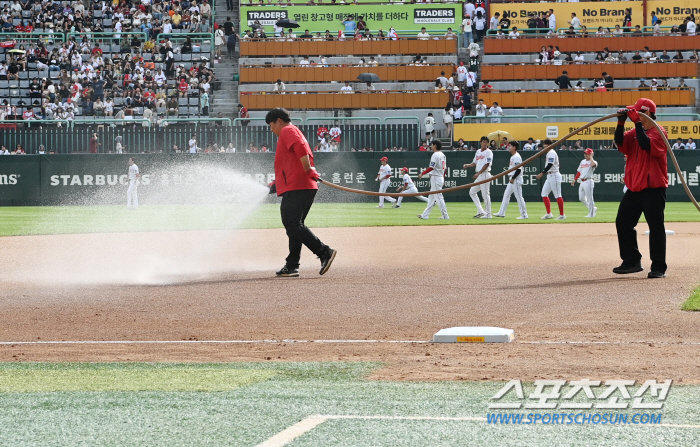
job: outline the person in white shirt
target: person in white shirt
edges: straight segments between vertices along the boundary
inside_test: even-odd
[[[576,56],[574,58],[574,62],[577,64],[583,64],[584,62],[584,57],[579,51]]]
[[[509,38],[516,39],[520,37],[517,27],[513,27],[509,34],[508,33]]]
[[[302,60],[300,61],[299,65],[303,67],[309,67],[310,63],[307,56],[304,56]]]
[[[422,172],[418,177],[420,179],[425,175],[430,175],[431,191],[435,191],[442,190],[444,183],[444,179],[446,168],[446,156],[441,150],[442,143],[438,140],[433,140],[431,147],[433,154],[431,158],[429,167]],[[445,220],[449,219],[444,199],[442,193],[430,194],[427,206],[423,213],[418,215],[418,218],[425,220],[429,219],[429,216],[433,207],[437,203],[442,215],[439,219]]]
[[[118,135],[115,139],[115,153],[121,154],[122,152],[123,154],[124,147],[122,144],[123,137]]]
[[[475,15],[476,6],[474,5],[473,0],[467,0],[464,4],[463,13],[464,15],[468,15],[470,17],[474,17]]]
[[[397,192],[410,193],[417,193],[419,192],[409,174],[408,175],[409,169],[406,167],[402,167],[401,172],[403,173],[403,177],[402,186],[397,188]],[[403,197],[399,197],[397,201],[393,206],[393,208],[400,208]],[[416,196],[415,198],[419,200],[428,203],[429,199],[423,196]]]
[[[135,163],[135,158],[131,157],[133,158],[129,158],[128,164],[129,166],[128,171],[128,175],[129,185],[127,191],[127,209],[138,209],[138,202],[137,191],[138,183],[140,175],[138,167]]]
[[[379,193],[385,193],[390,185],[392,172],[391,168],[388,164],[388,158],[383,156],[380,160],[381,164],[378,174],[375,181],[380,181]],[[392,197],[386,196],[379,196],[379,204],[376,208],[384,208],[384,199],[394,204],[397,200]]]
[[[696,23],[688,17],[688,21],[686,24],[686,32],[688,36],[695,36],[696,32]]]
[[[342,134],[342,130],[338,126],[336,123],[334,126],[329,129],[329,133],[335,143],[340,143],[340,135]]]
[[[465,82],[467,77],[468,71],[467,67],[464,66],[464,62],[460,62],[459,66],[457,69],[457,73],[458,77],[457,81],[461,87]]]
[[[682,138],[678,137],[676,143],[673,144],[672,149],[675,150],[683,150],[686,148],[684,142],[683,144]]]
[[[559,159],[558,155],[554,149],[550,149],[545,156],[545,167],[536,177],[539,181],[546,173],[547,177],[542,190],[541,195],[546,209],[546,213],[541,219],[545,220],[553,218],[549,196],[550,191],[553,194],[557,202],[560,214],[556,219],[561,220],[567,219],[564,213],[564,201],[561,192],[561,184],[562,178],[559,169]],[[552,144],[552,140],[548,139],[543,143],[547,146]]]
[[[452,142],[452,132],[453,128],[454,116],[452,108],[450,105],[447,105],[443,111],[443,122],[445,125],[447,132],[447,136]]]
[[[556,18],[553,9],[549,9],[549,14],[548,23],[551,34],[552,33],[556,32]]]
[[[586,205],[589,210],[589,212],[586,218],[592,218],[596,216],[597,207],[595,207],[595,203],[593,197],[594,184],[593,179],[593,173],[598,164],[593,158],[593,149],[587,148],[584,152],[584,160],[581,161],[574,179],[571,183],[571,186],[575,186],[576,181],[580,178],[579,196],[579,200]]]
[[[189,147],[189,153],[196,153],[197,151],[197,144],[196,137],[193,135],[191,139],[190,139],[188,143]]]
[[[489,29],[493,30],[497,30],[499,27],[500,19],[500,15],[497,11],[494,16],[490,19],[490,24]]]
[[[503,109],[499,106],[497,102],[494,102],[492,107],[488,110],[487,116],[491,116],[492,117],[491,122],[494,123],[500,123],[500,116],[504,116]]]
[[[475,116],[478,117],[485,117],[487,112],[488,107],[484,104],[483,99],[480,99],[475,107]]]
[[[508,174],[510,179],[505,191],[502,203],[499,211],[494,217],[504,218],[510,199],[511,195],[515,195],[519,207],[520,215],[516,220],[528,219],[526,204],[522,195],[523,175],[523,168],[518,168]],[[517,141],[510,141],[508,144],[508,150],[511,154],[508,170],[522,164],[522,159],[518,152],[519,144]]]
[[[331,137],[329,133],[325,133],[324,137],[323,138],[319,143],[319,151],[322,152],[331,152]]]
[[[434,130],[435,120],[432,113],[430,111],[424,121],[425,129],[426,140],[427,139],[433,135]]]
[[[473,37],[472,28],[473,22],[471,18],[471,13],[466,13],[462,22],[461,26],[461,30],[463,34],[463,39],[462,43],[463,47],[468,47],[473,41]]]
[[[571,12],[571,20],[567,22],[569,24],[574,27],[574,30],[578,32],[579,28],[580,30],[581,24],[580,19],[577,17],[575,12]]]
[[[283,83],[281,79],[278,79],[273,85],[273,92],[276,92],[281,94],[285,94],[286,88],[285,84]]]
[[[696,144],[693,140],[692,138],[688,138],[685,148],[687,150],[696,150]]]
[[[345,81],[345,85],[340,89],[342,94],[352,94],[353,92],[353,90],[349,83],[349,81]]]
[[[417,35],[417,39],[420,40],[429,40],[430,36],[426,31],[426,29],[424,26],[419,33]]]
[[[477,182],[489,179],[491,176],[490,172],[493,160],[493,153],[488,147],[489,141],[486,136],[482,136],[480,140],[481,147],[476,152],[472,163],[463,165],[464,170],[470,167],[476,167],[476,172],[473,177]],[[480,185],[471,187],[469,192],[470,196],[475,204],[477,209],[477,214],[473,218],[479,218],[492,219],[492,211],[490,193],[490,181]],[[482,208],[478,195],[480,191],[484,202],[484,208]]]

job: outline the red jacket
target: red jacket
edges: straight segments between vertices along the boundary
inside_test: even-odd
[[[667,155],[667,148],[663,138],[668,135],[666,131],[662,126],[661,128],[665,136],[661,136],[654,127],[646,132],[651,142],[651,150],[648,152],[641,149],[637,141],[636,132],[634,128],[624,133],[624,141],[619,151],[627,155],[627,159],[625,169],[625,184],[630,191],[638,192],[648,188],[668,188]]]
[[[275,169],[275,182],[278,196],[283,194],[288,191],[295,190],[318,189],[318,185],[316,181],[309,178],[300,160],[303,156],[308,155],[310,164],[313,168],[313,154],[305,137],[301,131],[292,123],[282,128],[276,148],[275,161],[274,165]]]

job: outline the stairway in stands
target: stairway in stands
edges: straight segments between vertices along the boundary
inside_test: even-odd
[[[239,74],[239,52],[236,52],[234,59],[229,59],[225,46],[222,52],[222,58],[219,63],[213,65],[215,72],[216,78],[221,81],[221,88],[215,93],[212,104],[213,108],[213,115],[217,116],[219,112],[223,113],[223,116],[232,119],[237,117],[237,105],[239,102],[238,93],[238,81],[233,81],[233,76]],[[221,27],[228,17],[230,17],[236,31],[240,35],[239,25],[240,23],[239,16],[240,18],[239,0],[234,0],[234,11],[227,11],[226,0],[216,0],[215,20]]]

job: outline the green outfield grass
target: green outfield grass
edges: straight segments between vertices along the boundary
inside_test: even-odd
[[[492,396],[503,386],[503,382],[409,382],[369,381],[364,378],[380,365],[368,363],[267,363],[170,364],[116,363],[98,364],[0,363],[0,445],[33,446],[73,446],[78,445],[125,446],[139,445],[158,446],[255,446],[312,415],[388,417],[382,419],[338,418],[329,420],[293,440],[288,446],[455,446],[459,445],[502,446],[681,446],[699,445],[700,433],[697,412],[700,400],[700,386],[672,386],[662,410],[624,410],[630,416],[635,413],[662,413],[661,423],[677,426],[601,425],[496,425],[485,422]],[[201,374],[217,383],[213,388],[183,386],[183,382],[196,382]],[[473,418],[469,420],[412,420],[405,417],[436,418]],[[561,413],[561,410],[522,410],[515,413]],[[533,383],[523,383],[526,398],[534,389]],[[169,378],[176,378],[179,385],[162,388]],[[217,377],[230,379],[229,387],[223,387]],[[115,386],[139,382],[138,391],[132,386]],[[91,384],[84,379],[92,374],[96,381]],[[609,414],[615,410],[597,410]]]
[[[700,286],[698,286],[691,294],[687,300],[682,304],[681,309],[688,311],[700,311]]]
[[[134,212],[119,206],[103,206],[87,207],[83,206],[41,207],[0,207],[0,236],[9,236],[43,234],[86,233],[144,231],[214,230],[236,228],[281,228],[279,213],[279,203],[261,205],[249,216],[241,216],[235,207],[227,205],[169,206],[143,206]],[[557,224],[588,222],[614,222],[618,204],[614,202],[599,202],[597,217],[593,219],[586,219],[587,209],[578,202],[566,204],[567,221],[541,221],[540,217],[544,214],[544,206],[540,203],[528,203],[528,210],[530,218],[526,220],[514,220],[518,216],[516,203],[511,203],[506,218],[482,219],[472,219],[476,209],[472,203],[448,203],[448,209],[451,219],[447,221],[439,220],[440,214],[438,209],[434,208],[430,220],[420,220],[415,216],[424,210],[424,203],[408,202],[398,209],[387,208],[377,209],[374,203],[331,204],[315,204],[307,220],[309,227],[341,227],[437,225],[532,224],[538,223]],[[700,221],[700,213],[689,203],[673,202],[666,205],[666,220],[671,222]],[[556,203],[552,208],[556,214]]]

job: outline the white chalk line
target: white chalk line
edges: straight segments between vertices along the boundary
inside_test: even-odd
[[[423,340],[367,340],[345,339],[325,339],[311,340],[289,339],[262,339],[258,340],[46,340],[24,341],[0,341],[0,345],[123,345],[146,344],[315,344],[437,344],[459,344],[463,345],[486,344],[492,343],[439,343]],[[634,345],[639,344],[662,345],[700,345],[700,342],[669,342],[636,340],[620,341],[552,341],[546,340],[536,341],[516,340],[511,343],[518,344],[565,345]],[[493,343],[498,345],[507,343]]]
[[[385,416],[377,415],[373,416],[353,415],[312,415],[291,426],[275,435],[263,442],[257,445],[257,447],[281,447],[286,445],[301,436],[309,432],[318,426],[329,420],[351,419],[358,420],[394,420],[435,421],[458,421],[487,422],[486,417],[441,417],[419,416]],[[641,425],[630,424],[630,426],[647,427],[690,428],[700,428],[700,425],[680,424],[665,424]]]

